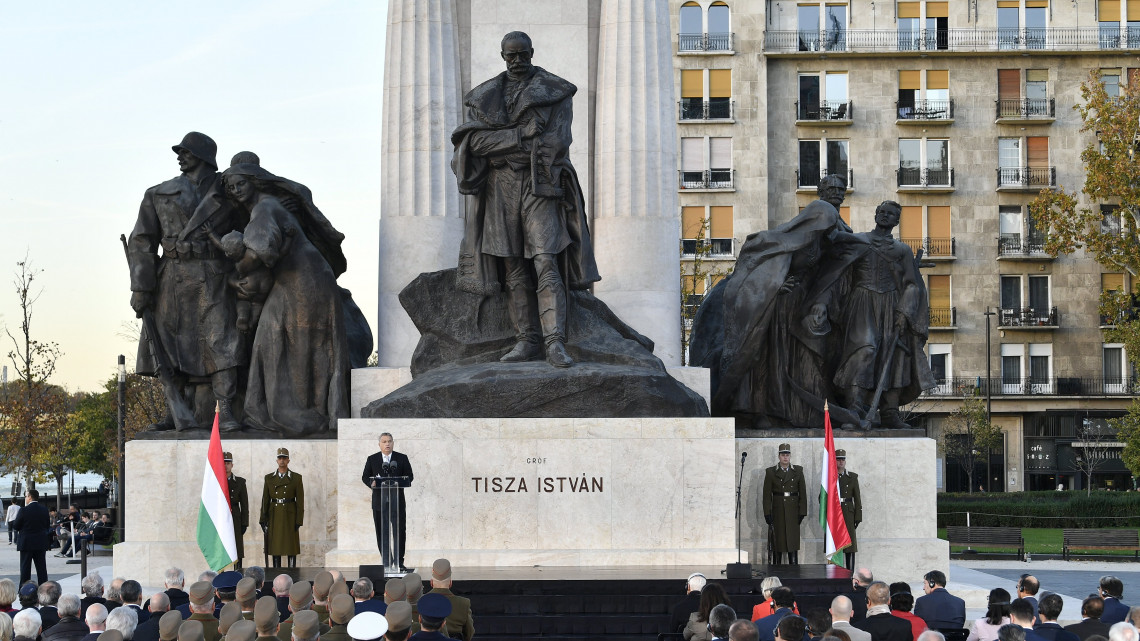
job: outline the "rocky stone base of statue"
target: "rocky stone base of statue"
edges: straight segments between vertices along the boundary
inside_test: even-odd
[[[700,395],[670,377],[661,361],[652,353],[653,343],[620,320],[604,303],[588,292],[570,292],[567,351],[576,363],[568,369],[554,368],[542,360],[525,363],[499,363],[499,359],[511,349],[516,341],[503,294],[485,297],[457,290],[454,269],[422,274],[401,292],[400,301],[422,335],[411,362],[413,382],[364,407],[360,415],[367,418],[524,417],[540,416],[585,417],[709,416],[707,406]]]

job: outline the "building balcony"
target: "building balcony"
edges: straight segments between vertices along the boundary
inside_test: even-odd
[[[929,328],[933,330],[946,329],[956,329],[956,307],[929,307]]]
[[[734,39],[735,33],[729,33],[695,33],[678,35],[678,54],[734,54]]]
[[[833,173],[840,173],[826,170],[822,171],[818,174],[806,172],[801,172],[797,170],[796,175],[797,192],[806,193],[813,193],[817,191],[819,183],[827,176]],[[848,169],[846,173],[847,185],[846,191],[849,193],[854,190],[853,170]]]
[[[954,172],[953,168],[945,169],[936,169],[901,167],[896,170],[897,184],[897,192],[915,192],[944,193],[954,191]]]
[[[679,182],[679,189],[689,191],[734,191],[735,171],[730,169],[713,169],[701,171],[688,171],[682,170],[678,172]]]
[[[956,256],[956,242],[954,238],[901,238],[900,241],[910,246],[911,250],[917,254],[918,250],[922,249],[924,253],[923,258],[931,260],[954,260]]]
[[[1042,189],[1056,187],[1056,167],[998,167],[997,172],[997,191],[1025,191],[1036,192]]]
[[[988,396],[1032,396],[1037,395],[1102,397],[1107,396],[1125,396],[1130,397],[1140,395],[1140,381],[1135,377],[1005,377],[987,378],[983,376],[967,377],[938,378],[934,387],[923,392],[923,396],[934,397],[953,397]]]
[[[954,99],[947,100],[919,100],[912,103],[902,103],[896,100],[896,123],[902,125],[926,125],[949,124],[953,122],[954,116]]]
[[[853,104],[849,101],[823,101],[819,103],[808,103],[796,101],[797,125],[806,126],[850,126],[853,121]]]
[[[734,254],[734,239],[730,238],[714,238],[710,239],[682,239],[682,254],[686,257],[692,257],[696,255],[699,247],[705,256],[712,258],[731,258]]]
[[[705,100],[688,98],[678,101],[678,118],[681,123],[718,122],[734,122],[734,101],[727,99],[719,99]]]
[[[1046,236],[1042,234],[1033,234],[1024,237],[1020,234],[1001,234],[998,239],[998,260],[1012,260],[1051,261],[1054,257],[1045,251]]]
[[[1093,26],[1089,27],[1057,27],[1014,29],[990,28],[962,28],[903,31],[895,29],[802,31],[796,30],[770,30],[764,32],[764,50],[768,53],[813,53],[828,52],[875,53],[907,52],[922,53],[959,52],[1000,52],[1133,50],[1140,49],[1140,28],[1115,29]]]
[[[1045,124],[1052,123],[1055,119],[1055,100],[1051,98],[1023,98],[1021,99],[1003,99],[995,100],[996,116],[995,123],[1012,124]]]
[[[1049,308],[1000,308],[998,316],[998,328],[1011,328],[1033,330],[1052,330],[1059,327],[1059,313],[1056,306]]]

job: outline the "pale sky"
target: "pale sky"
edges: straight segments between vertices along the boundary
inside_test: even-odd
[[[238,150],[254,150],[267,170],[308,185],[319,208],[344,235],[348,270],[341,278],[375,330],[377,299],[377,235],[380,206],[380,157],[383,60],[387,0],[264,0],[253,2],[66,2],[0,2],[0,326],[19,336],[20,318],[13,280],[16,263],[27,253],[41,274],[42,293],[32,322],[33,338],[57,342],[63,352],[54,381],[73,391],[94,391],[114,373],[118,353],[133,367],[137,342],[120,336],[132,320],[128,272],[118,235],[131,231],[144,190],[179,174],[172,147],[190,130],[202,131],[218,142],[218,163],[223,169]],[[11,342],[0,330],[0,355],[11,351]]]

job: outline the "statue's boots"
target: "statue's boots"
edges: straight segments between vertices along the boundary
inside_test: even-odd
[[[902,420],[897,409],[883,409],[880,414],[881,418],[880,427],[888,429],[909,429],[911,426]]]
[[[546,360],[550,365],[560,368],[573,366],[573,360],[565,350],[566,334],[567,299],[564,285],[555,273],[552,278],[540,278],[539,286],[536,294],[543,337],[546,345]]]
[[[537,305],[535,301],[535,295],[526,281],[520,282],[508,282],[508,312],[512,323],[516,331],[516,345],[506,354],[500,358],[500,362],[524,362],[537,359],[542,355],[542,350],[539,333],[533,322],[532,311]]]
[[[162,419],[155,423],[150,424],[147,429],[150,431],[166,431],[175,429],[176,425],[170,412],[168,410]]]
[[[218,404],[218,415],[220,431],[225,432],[237,432],[241,431],[242,427],[241,423],[233,416],[232,409],[232,402],[228,400],[219,399]]]

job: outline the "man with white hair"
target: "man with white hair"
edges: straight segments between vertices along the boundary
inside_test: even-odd
[[[915,641],[946,641],[945,637],[942,633],[935,630],[927,629],[921,633]]]
[[[108,614],[106,607],[100,603],[94,603],[88,607],[85,616],[85,622],[91,632],[80,641],[96,641],[101,633],[107,629],[105,624]]]
[[[852,614],[852,603],[851,599],[843,595],[839,595],[833,599],[829,611],[831,615],[832,623],[832,629],[841,630],[847,634],[851,641],[872,641],[872,637],[870,633],[859,629],[851,625],[850,621]]]
[[[16,641],[35,641],[39,635],[41,630],[41,619],[37,610],[30,608],[17,612],[13,618],[13,634]]]
[[[92,571],[83,578],[81,582],[81,588],[83,595],[81,602],[81,618],[85,618],[87,610],[92,604],[106,605],[103,597],[104,589],[103,579],[97,571]]]
[[[356,614],[367,611],[375,612],[381,615],[385,615],[387,608],[387,604],[382,600],[374,599],[375,594],[373,582],[367,577],[361,577],[352,585],[351,592],[355,602],[354,609]]]
[[[80,609],[80,598],[74,594],[63,594],[58,599],[56,608],[59,615],[59,622],[42,633],[42,641],[81,641],[89,632],[88,626],[79,619]]]
[[[121,587],[126,579],[122,577],[114,577],[107,587],[105,595],[105,604],[110,612],[122,606],[123,602],[121,595]]]
[[[133,608],[121,607],[111,610],[106,619],[106,630],[117,630],[122,634],[124,641],[132,641],[138,622],[137,616]]]
[[[47,581],[39,586],[37,592],[38,609],[41,616],[41,624],[45,632],[60,621],[60,616],[56,607],[59,599],[62,593],[59,583],[52,581]]]
[[[1130,623],[1121,621],[1112,625],[1109,630],[1109,641],[1140,641],[1140,634],[1135,626]]]
[[[691,614],[699,609],[701,593],[708,580],[702,573],[693,573],[687,579],[685,597],[674,605],[671,613],[670,628],[664,632],[672,633],[681,632],[686,625]]]
[[[281,619],[284,620],[290,617],[292,613],[289,609],[289,593],[292,587],[293,583],[292,577],[287,574],[279,574],[273,581],[273,594],[276,600]]]

